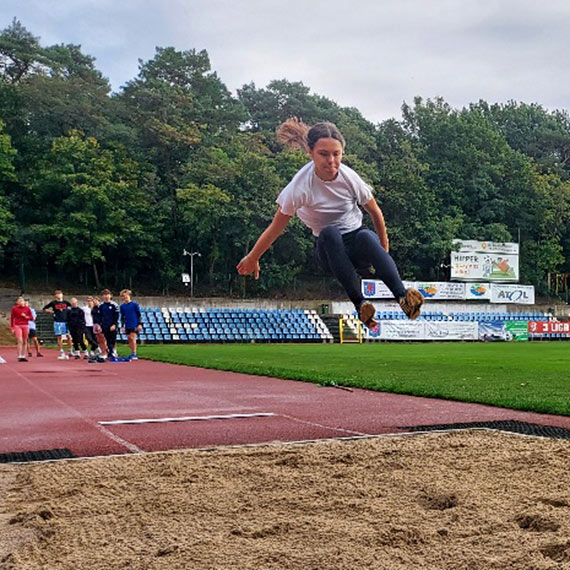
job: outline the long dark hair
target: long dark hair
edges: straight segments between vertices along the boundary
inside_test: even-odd
[[[345,145],[345,140],[336,125],[330,122],[320,122],[310,127],[300,120],[296,118],[289,118],[277,128],[277,136],[278,140],[288,146],[300,148],[306,151],[313,150],[319,139],[324,138],[331,138],[339,141],[344,149]]]

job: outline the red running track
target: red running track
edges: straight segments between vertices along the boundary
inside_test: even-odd
[[[439,424],[510,419],[534,423],[570,428],[570,418],[514,411],[488,406],[359,390],[350,391],[307,383],[173,365],[141,360],[129,363],[90,364],[83,360],[58,361],[56,351],[46,351],[43,360],[35,357],[24,363],[15,362],[15,348],[0,348],[0,355],[9,362],[0,365],[0,453],[66,448],[79,457],[280,441],[291,441],[395,433],[402,433],[401,426]],[[165,419],[195,418],[190,420],[153,423],[104,423],[125,420]],[[205,419],[212,416],[224,416],[219,419]]]

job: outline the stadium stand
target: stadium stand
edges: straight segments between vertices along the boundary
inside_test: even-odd
[[[333,337],[315,310],[293,309],[289,310],[239,309],[203,309],[175,307],[142,308],[143,330],[139,337],[142,342],[173,343],[215,343],[260,342],[274,343],[281,342],[331,342]],[[125,335],[121,334],[119,340],[126,340]]]

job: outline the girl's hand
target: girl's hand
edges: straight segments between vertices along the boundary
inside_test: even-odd
[[[256,280],[259,279],[260,270],[260,266],[259,261],[251,258],[248,254],[239,262],[237,266],[237,270],[240,275],[249,275],[253,273]]]

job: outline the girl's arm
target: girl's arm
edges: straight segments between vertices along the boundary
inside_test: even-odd
[[[372,219],[375,230],[380,240],[382,246],[387,253],[389,250],[389,241],[387,231],[383,214],[375,199],[373,197],[368,203],[364,205],[364,209],[368,212]]]
[[[260,270],[259,261],[261,257],[269,248],[282,232],[292,217],[282,213],[279,207],[271,223],[260,236],[252,249],[237,265],[237,270],[240,275],[247,275],[254,273],[255,279],[258,279]]]

